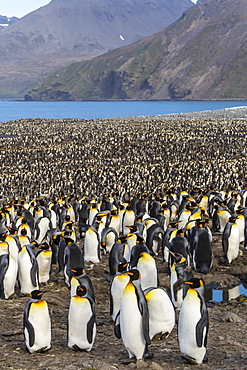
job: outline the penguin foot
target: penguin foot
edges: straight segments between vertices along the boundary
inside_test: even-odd
[[[189,356],[182,354],[182,358],[188,363],[196,365],[198,364],[196,360],[193,358]]]
[[[46,347],[48,346],[44,347],[43,347],[36,351],[34,352],[39,353],[43,353],[51,349],[51,347]]]
[[[230,265],[228,259],[224,257],[221,257],[220,262],[221,264]]]
[[[79,352],[77,351],[82,351],[82,350],[79,346],[78,347],[75,343],[72,348],[76,351]]]
[[[164,333],[160,332],[156,334],[153,338],[153,340],[159,341],[162,340],[166,339],[169,335],[169,334],[168,332]]]
[[[153,340],[158,341],[162,339],[163,339],[163,337],[162,332],[160,332],[156,334],[152,339]]]
[[[203,360],[203,363],[208,362],[208,357],[206,353]]]
[[[143,358],[146,359],[152,359],[153,357],[153,353],[149,350],[147,350],[146,353],[145,353]]]

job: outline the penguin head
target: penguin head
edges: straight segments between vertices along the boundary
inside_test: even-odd
[[[22,225],[23,224],[26,224],[27,222],[27,220],[24,216],[21,220]]]
[[[127,239],[126,236],[122,236],[118,238],[117,241],[118,242],[124,244],[125,244]]]
[[[30,295],[31,298],[36,299],[41,299],[44,292],[45,294],[46,292],[47,291],[33,290]]]
[[[139,280],[141,276],[141,274],[139,270],[135,269],[132,269],[128,271],[127,270],[126,274],[129,275],[130,279],[130,281]]]
[[[126,226],[131,230],[129,231],[133,233],[138,231],[139,230],[138,226],[134,225],[129,225],[131,226]]]
[[[86,295],[87,294],[87,290],[85,286],[81,285],[79,285],[78,287],[77,285],[76,294],[76,295],[81,297]]]
[[[80,276],[84,274],[86,272],[85,269],[84,269],[81,267],[77,267],[75,268],[70,270],[74,275],[75,276]]]
[[[49,250],[49,246],[48,243],[44,242],[46,243],[41,244],[39,247],[40,249],[46,251],[44,250]]]
[[[126,271],[128,267],[129,263],[125,262],[127,263],[123,263],[119,264],[118,265],[116,269],[117,271],[121,273]]]
[[[205,284],[204,283],[203,279],[196,278],[192,278],[188,281],[185,281],[184,283],[189,285],[191,287],[189,288],[196,289],[201,287]]]
[[[21,236],[26,236],[27,235],[27,231],[26,228],[23,228],[21,231]]]
[[[0,234],[0,239],[1,241],[5,241],[5,239],[7,235],[7,233],[5,232]]]
[[[230,217],[229,218],[228,222],[232,223],[232,224],[236,222],[236,217],[232,216]]]
[[[143,237],[142,236],[137,234],[136,244],[144,243],[145,242]]]

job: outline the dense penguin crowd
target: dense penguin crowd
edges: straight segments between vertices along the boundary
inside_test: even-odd
[[[71,298],[68,316],[68,346],[73,349],[91,351],[96,337],[96,327],[94,281],[90,280],[85,269],[91,264],[99,264],[105,255],[109,260],[109,276],[110,314],[114,322],[114,331],[117,337],[121,338],[130,358],[142,359],[151,358],[153,353],[147,347],[157,335],[161,338],[168,336],[175,324],[178,314],[178,341],[183,358],[188,362],[199,364],[208,360],[206,351],[209,320],[204,295],[204,280],[196,274],[210,274],[213,262],[213,233],[222,234],[222,265],[229,265],[238,258],[240,248],[245,252],[247,244],[247,189],[245,185],[245,123],[240,120],[229,121],[201,120],[141,120],[134,122],[125,119],[100,121],[72,120],[45,120],[36,119],[7,122],[1,126],[0,153],[1,172],[0,259],[0,298],[7,299],[14,294],[31,294],[24,309],[24,333],[26,346],[30,353],[51,349],[51,326],[47,304],[42,295],[41,285],[49,283],[51,269],[64,277],[64,284],[68,286]],[[169,294],[160,286],[156,262],[158,256],[169,266],[170,288]]]
[[[102,194],[117,191],[122,197],[126,194],[131,195],[141,192],[162,192],[171,187],[182,190],[195,185],[204,187],[214,183],[219,189],[228,188],[245,180],[245,166],[246,126],[244,120],[223,121],[190,119],[192,120],[141,120],[131,121],[122,119],[114,120],[61,120],[23,119],[2,124],[0,134],[0,152],[1,174],[0,181],[1,197],[35,197],[45,194],[54,195],[61,190],[68,194],[73,194],[81,197],[88,194],[98,196]]]

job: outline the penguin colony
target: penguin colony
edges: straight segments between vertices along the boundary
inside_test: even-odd
[[[207,360],[206,350],[209,320],[204,295],[204,279],[193,277],[194,273],[209,274],[212,267],[213,248],[212,233],[222,233],[222,264],[230,264],[238,258],[240,243],[246,249],[247,238],[246,219],[245,158],[240,155],[245,143],[235,137],[234,130],[223,121],[221,125],[213,120],[203,121],[204,127],[198,127],[198,121],[183,121],[175,122],[152,122],[130,125],[126,122],[120,123],[117,128],[114,124],[70,121],[52,121],[51,125],[42,119],[26,122],[26,128],[21,125],[22,121],[14,121],[1,128],[3,136],[8,130],[9,138],[2,139],[1,164],[4,168],[1,177],[2,207],[0,220],[1,250],[0,272],[1,298],[8,299],[16,290],[17,279],[20,293],[31,295],[24,309],[24,333],[26,346],[29,352],[46,351],[51,347],[51,327],[47,303],[41,296],[46,293],[40,289],[40,285],[49,283],[51,268],[57,268],[70,290],[71,299],[68,316],[68,346],[76,350],[92,350],[96,334],[95,298],[93,285],[85,270],[87,264],[99,264],[105,255],[109,260],[110,314],[114,322],[113,329],[117,337],[121,338],[130,358],[142,359],[151,358],[153,353],[147,348],[155,336],[167,337],[175,326],[175,310],[178,314],[178,338],[180,350],[184,359],[189,362],[199,364]],[[170,268],[170,295],[160,286],[155,259],[159,255]],[[236,121],[233,126],[241,129],[243,121]],[[223,150],[228,160],[219,160]],[[211,130],[209,136],[203,136],[203,130]],[[21,140],[23,149],[16,149]]]

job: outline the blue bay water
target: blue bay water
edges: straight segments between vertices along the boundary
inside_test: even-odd
[[[247,106],[247,100],[242,101],[95,101],[61,102],[36,102],[14,101],[0,101],[0,122],[4,122],[24,118],[47,118],[53,119],[70,118],[89,119],[104,118],[125,117],[168,114],[177,113],[185,113],[228,108],[240,106]]]

